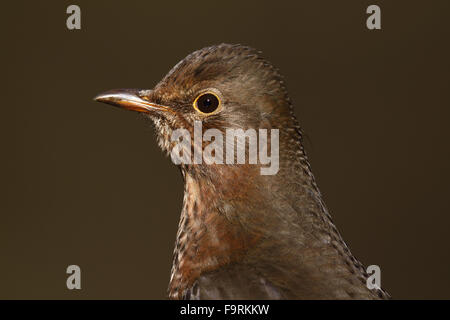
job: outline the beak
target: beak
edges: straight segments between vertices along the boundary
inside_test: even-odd
[[[100,102],[123,108],[134,111],[145,113],[154,113],[160,111],[173,111],[169,107],[163,106],[144,99],[139,94],[140,90],[136,89],[115,89],[100,94],[95,97],[94,100]]]

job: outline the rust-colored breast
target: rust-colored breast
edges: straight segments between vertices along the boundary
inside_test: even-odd
[[[251,235],[243,230],[241,225],[222,212],[217,195],[218,190],[204,185],[187,174],[185,182],[184,204],[181,216],[174,255],[171,279],[169,286],[169,297],[173,299],[181,299],[186,289],[190,287],[201,274],[217,269],[241,258],[245,253],[259,238],[255,235]],[[227,194],[233,198],[238,189],[232,187],[228,190],[220,190],[221,195]],[[228,179],[236,179],[231,175]],[[219,186],[231,185],[224,183]]]

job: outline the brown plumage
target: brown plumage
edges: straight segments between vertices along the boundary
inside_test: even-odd
[[[196,51],[177,64],[153,90],[116,90],[99,95],[96,100],[142,112],[154,122],[158,141],[163,150],[170,154],[172,146],[170,138],[175,129],[186,128],[192,135],[194,120],[202,121],[203,129],[215,128],[223,132],[228,128],[279,129],[279,171],[274,175],[260,175],[261,164],[179,164],[184,180],[184,202],[177,237],[168,297],[175,299],[373,299],[389,297],[382,289],[369,290],[366,286],[367,275],[362,265],[350,252],[333,223],[320,194],[302,145],[302,135],[281,76],[275,68],[250,47],[224,44]],[[195,99],[204,91],[213,92],[221,101],[221,108],[210,114],[201,113],[192,106]]]

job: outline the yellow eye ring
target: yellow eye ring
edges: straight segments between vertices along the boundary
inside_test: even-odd
[[[202,93],[193,101],[193,106],[198,112],[202,114],[207,115],[213,114],[220,110],[221,104],[221,100],[218,95],[210,91]]]

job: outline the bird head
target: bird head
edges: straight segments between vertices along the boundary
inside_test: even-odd
[[[201,123],[203,131],[213,128],[225,133],[226,129],[267,129],[276,128],[294,131],[300,134],[282,78],[276,69],[260,56],[258,52],[251,48],[239,45],[220,44],[216,46],[208,47],[194,52],[181,61],[152,89],[148,90],[130,89],[121,89],[108,91],[97,96],[94,100],[142,113],[154,122],[159,145],[165,152],[170,153],[174,145],[171,137],[175,129],[186,129],[190,134],[190,138],[194,138],[194,123]]]

